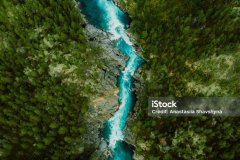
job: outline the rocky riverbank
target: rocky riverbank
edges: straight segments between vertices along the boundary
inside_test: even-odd
[[[117,78],[119,74],[119,69],[123,69],[128,58],[119,52],[117,48],[113,45],[110,39],[108,34],[90,24],[86,21],[85,32],[86,37],[91,44],[99,48],[99,58],[102,63],[101,68],[98,68],[98,72],[100,73],[99,81],[99,85],[95,88],[96,92],[91,99],[91,103],[88,114],[86,117],[86,121],[88,122],[87,127],[86,135],[84,138],[85,143],[93,144],[97,144],[101,142],[99,131],[102,127],[104,121],[108,119],[115,113],[118,108],[118,95]]]
[[[103,123],[111,117],[117,110],[119,105],[118,96],[118,91],[117,80],[120,70],[124,69],[128,57],[120,52],[114,45],[110,37],[110,33],[107,33],[97,28],[90,24],[85,20],[85,33],[86,37],[91,44],[99,48],[99,57],[102,64],[101,68],[98,68],[98,72],[100,73],[99,85],[95,89],[96,93],[91,99],[91,105],[89,106],[89,110],[86,116],[86,120],[87,124],[84,139],[85,145],[91,148],[95,148],[96,150],[92,155],[92,159],[105,159],[110,153],[107,148],[107,143],[101,137],[100,132],[103,126]],[[143,88],[143,78],[141,77],[140,70],[134,76],[135,80],[135,84],[134,91],[138,96],[136,98],[141,100],[141,92]],[[129,143],[134,145],[134,138],[129,129],[126,129],[126,141]],[[133,121],[134,115],[134,111],[133,114],[129,116],[129,122]],[[137,100],[134,110],[136,110],[136,108],[141,101]],[[84,15],[81,16],[84,18]]]

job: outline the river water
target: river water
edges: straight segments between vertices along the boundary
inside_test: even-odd
[[[132,108],[134,104],[134,94],[132,90],[133,86],[133,77],[134,73],[140,66],[143,62],[143,59],[137,55],[137,53],[131,41],[126,32],[127,25],[129,24],[129,19],[127,15],[123,12],[114,4],[112,0],[80,0],[82,8],[82,13],[85,15],[88,22],[100,29],[111,34],[111,39],[119,50],[124,54],[126,54],[129,58],[126,64],[125,68],[120,74],[118,78],[118,83],[119,91],[118,95],[120,104],[119,109],[109,120],[105,122],[102,135],[109,143],[108,145],[112,152],[112,156],[109,157],[109,159],[114,160],[131,160],[133,155],[133,150],[131,146],[124,141],[124,133],[123,131],[126,124],[127,119],[128,115]]]

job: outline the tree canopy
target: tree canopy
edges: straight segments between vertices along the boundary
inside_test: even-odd
[[[100,53],[88,43],[84,36],[83,29],[84,23],[77,7],[73,1],[63,0],[15,0],[11,1],[5,0],[1,0],[0,3],[0,159],[72,159],[81,152],[82,140],[82,136],[84,132],[84,123],[83,118],[88,106],[88,96],[94,91],[91,84],[86,83],[89,78],[90,72],[93,76],[93,80],[96,81],[98,74],[95,69],[99,64],[97,57]]]
[[[143,68],[142,74],[144,78],[146,86],[141,98],[143,102],[136,112],[137,118],[132,125],[132,131],[136,139],[136,156],[144,157],[144,159],[156,160],[165,159],[239,159],[240,146],[236,143],[239,141],[239,118],[220,117],[218,118],[205,117],[183,118],[169,117],[153,118],[147,116],[147,103],[148,97],[167,96],[239,96],[240,86],[239,72],[240,62],[239,36],[240,32],[239,28],[240,20],[239,16],[240,6],[239,1],[233,0],[226,1],[222,0],[213,1],[211,0],[194,0],[190,1],[168,0],[133,0],[121,1],[117,1],[124,10],[129,13],[132,19],[132,23],[129,31],[136,39],[143,49],[142,54],[147,61]]]

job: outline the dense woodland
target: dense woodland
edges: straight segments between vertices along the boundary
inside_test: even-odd
[[[88,71],[95,75],[95,80],[97,80],[97,74],[94,69],[98,64],[96,48],[89,45],[83,34],[83,28],[84,24],[79,13],[79,10],[73,1],[63,0],[0,0],[0,159],[18,160],[49,159],[73,159],[77,154],[81,152],[82,141],[82,136],[84,132],[84,123],[83,118],[88,106],[88,96],[93,91],[90,84],[85,84],[89,78]]]
[[[152,96],[239,96],[240,90],[239,76],[240,62],[239,36],[240,28],[240,4],[238,0],[193,0],[189,1],[169,0],[117,0],[122,8],[129,13],[132,21],[129,31],[136,39],[143,49],[142,54],[147,61],[142,68],[145,81],[145,91],[142,95],[142,99],[146,100],[137,110],[137,118],[131,125],[131,130],[136,138],[136,157],[148,160],[159,160],[184,159],[188,160],[223,159],[230,160],[240,159],[240,123],[239,118],[211,118],[207,117],[189,118],[155,118],[147,116],[147,99]],[[84,115],[87,110],[89,97],[94,91],[91,84],[87,83],[89,79],[89,74],[94,75],[93,81],[97,84],[98,75],[95,68],[100,66],[98,50],[90,45],[85,38],[83,31],[84,24],[75,3],[69,0],[0,0],[0,159],[57,159],[75,159],[77,155],[81,151],[83,144],[82,136],[84,132]]]
[[[240,123],[239,118],[229,118],[225,117],[215,118],[206,117],[190,118],[153,118],[147,116],[147,97],[161,96],[239,96],[240,90],[240,79],[239,75],[240,67],[240,51],[239,47],[240,33],[240,2],[237,0],[193,0],[189,1],[169,0],[129,0],[125,1],[117,0],[122,8],[130,14],[132,21],[129,31],[137,40],[143,49],[142,54],[148,62],[143,67],[144,78],[146,87],[145,92],[141,97],[146,101],[137,112],[138,118],[132,125],[132,131],[136,138],[136,157],[152,160],[171,159],[185,159],[189,160],[214,159],[224,159],[228,160],[240,158],[240,129]]]

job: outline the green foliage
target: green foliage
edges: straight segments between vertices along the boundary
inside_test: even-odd
[[[143,55],[148,61],[144,68],[146,71],[144,75],[147,87],[147,94],[153,96],[158,96],[171,95],[182,96],[190,94],[186,90],[188,83],[192,81],[198,81],[198,83],[204,83],[207,81],[211,83],[215,82],[215,79],[198,68],[193,68],[194,62],[214,56],[225,55],[232,55],[239,43],[239,4],[237,0],[225,1],[220,0],[214,2],[209,0],[205,1],[200,1],[196,0],[189,2],[178,1],[152,0],[129,0],[125,2],[121,1],[124,8],[126,8],[132,17],[133,21],[130,30],[133,33],[140,43],[144,51]],[[219,80],[218,85],[222,88],[226,88],[224,83]],[[232,93],[234,94],[239,93],[239,84]],[[234,83],[237,79],[233,79],[230,83]],[[196,95],[200,93],[192,91]]]
[[[97,74],[94,68],[98,67],[99,63],[96,59],[96,49],[89,45],[84,36],[82,25],[84,24],[78,10],[72,1],[64,0],[16,0],[12,1],[0,0],[0,159],[73,159],[79,152],[79,148],[82,144],[82,137],[84,130],[84,124],[83,117],[88,105],[88,100],[87,96],[93,92],[92,85],[85,83],[91,73],[93,79],[97,79]]]
[[[141,99],[148,99],[148,97],[169,96],[239,96],[240,87],[239,70],[240,59],[239,55],[239,26],[240,22],[239,13],[239,1],[233,0],[226,1],[222,0],[213,1],[209,0],[194,0],[190,1],[164,0],[132,0],[122,1],[118,0],[121,5],[130,15],[133,21],[129,30],[135,37],[143,48],[143,55],[147,61],[142,72],[144,77],[146,86],[144,94]],[[164,118],[153,118],[147,116],[147,102],[145,102],[137,112],[139,117],[132,125],[132,131],[136,137],[136,153],[145,157],[145,159],[192,159],[239,159],[240,148],[237,142],[240,141],[239,118],[211,118],[207,117],[189,118],[176,118],[172,117]],[[145,144],[148,149],[143,149]]]

